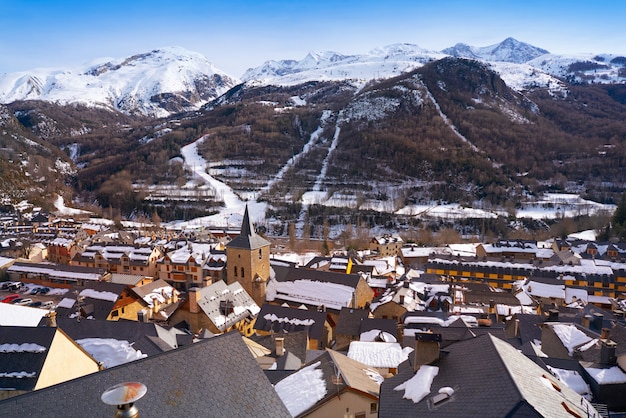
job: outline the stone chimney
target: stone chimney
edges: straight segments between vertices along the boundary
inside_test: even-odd
[[[440,347],[442,339],[441,334],[429,333],[416,333],[415,335],[416,343],[415,341],[414,360],[414,371],[417,371],[421,365],[428,365],[436,363],[440,357]]]
[[[597,331],[601,331],[604,317],[602,313],[597,312],[593,314],[592,318],[591,328]]]
[[[617,361],[616,352],[617,345],[614,341],[607,339],[601,339],[601,345],[600,360],[601,364],[608,365],[615,365]]]
[[[284,345],[284,337],[276,337],[275,340],[275,347],[276,355],[279,356],[283,356],[285,352]]]
[[[608,328],[602,328],[601,333],[601,339],[604,340],[608,340],[610,337],[610,329]]]
[[[591,315],[587,314],[583,316],[583,317],[581,320],[581,325],[586,328],[589,329],[591,326]]]
[[[45,321],[47,327],[57,327],[56,316],[56,312],[54,311],[50,311],[45,315],[46,321],[46,323]]]
[[[548,312],[548,317],[546,320],[546,322],[558,322],[559,320],[559,313],[558,309],[550,309]]]
[[[201,298],[200,290],[201,289],[197,287],[193,287],[188,290],[189,308],[189,312],[193,314],[201,313],[200,312],[200,308],[198,304],[199,299]]]

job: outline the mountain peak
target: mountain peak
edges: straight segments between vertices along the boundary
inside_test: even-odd
[[[520,41],[512,37],[508,37],[500,43],[484,47],[475,47],[462,43],[458,43],[454,46],[443,50],[442,52],[449,55],[462,58],[478,59],[488,61],[522,63],[527,62],[540,56],[549,53],[548,51]]]

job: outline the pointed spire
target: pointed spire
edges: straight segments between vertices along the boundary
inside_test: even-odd
[[[241,232],[240,235],[247,236],[257,235],[256,234],[256,233],[249,217],[248,208],[247,204],[246,203],[244,215],[241,228]]]
[[[240,234],[227,244],[226,247],[234,248],[255,249],[270,245],[269,241],[265,240],[262,236],[256,234],[255,230],[251,221],[248,210],[248,206],[246,205]]]

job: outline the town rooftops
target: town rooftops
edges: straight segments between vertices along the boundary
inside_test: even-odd
[[[140,416],[151,417],[169,416],[272,417],[287,417],[291,416],[255,360],[238,332],[231,332],[171,351],[111,368],[57,385],[5,400],[0,402],[0,416],[24,416],[111,417],[115,415],[116,407],[102,403],[100,397],[104,391],[122,382],[143,382],[147,388],[146,394],[135,403]]]

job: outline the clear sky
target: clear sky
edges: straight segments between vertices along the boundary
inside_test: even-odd
[[[259,66],[268,59],[303,59],[309,51],[334,51],[345,54],[360,54],[392,43],[411,43],[430,50],[440,50],[460,42],[476,46],[493,45],[510,36],[557,54],[580,53],[610,53],[626,55],[626,0],[612,0],[600,2],[534,0],[514,1],[498,0],[313,0],[234,0],[224,1],[202,0],[0,0],[0,73],[26,70],[39,67],[69,68],[82,65],[102,57],[121,58],[166,46],[179,46],[202,53],[218,68],[238,78],[247,68]]]

